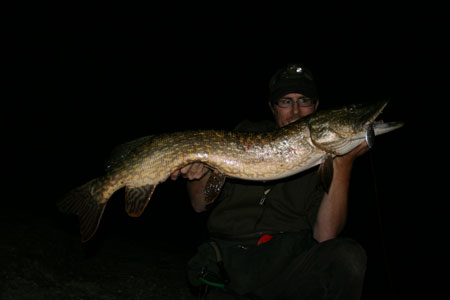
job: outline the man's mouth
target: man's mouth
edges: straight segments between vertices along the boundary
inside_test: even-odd
[[[295,122],[299,120],[301,118],[293,118],[295,119],[290,119],[288,120],[288,124],[294,123]]]

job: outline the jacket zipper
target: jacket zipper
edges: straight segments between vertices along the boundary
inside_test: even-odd
[[[266,207],[265,203],[267,198],[267,195],[271,192],[272,188],[273,187],[265,187],[264,190],[263,195],[260,200],[259,199],[258,205],[262,207],[262,209],[259,217],[255,223],[254,229],[257,230],[257,227],[261,221],[264,215]]]

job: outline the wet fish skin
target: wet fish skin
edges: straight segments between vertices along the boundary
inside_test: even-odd
[[[268,181],[283,178],[303,171],[329,160],[329,157],[346,154],[364,141],[369,134],[379,135],[400,128],[403,123],[384,123],[381,127],[373,123],[375,119],[387,104],[387,100],[367,105],[353,105],[331,110],[320,111],[282,128],[260,134],[230,131],[203,130],[179,132],[145,137],[126,144],[119,149],[104,176],[94,179],[84,185],[73,190],[57,203],[62,212],[75,214],[79,216],[81,237],[83,242],[87,241],[95,234],[107,202],[114,192],[125,187],[125,209],[130,216],[137,217],[141,215],[148,203],[157,185],[167,179],[171,173],[192,162],[202,162],[215,171],[207,185],[207,198],[211,203],[217,197],[226,177],[238,178],[246,180]]]

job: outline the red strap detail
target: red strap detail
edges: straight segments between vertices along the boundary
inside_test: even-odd
[[[259,240],[258,239],[257,246],[258,246],[265,243],[269,242],[273,237],[272,235],[264,234],[266,235],[262,235]]]

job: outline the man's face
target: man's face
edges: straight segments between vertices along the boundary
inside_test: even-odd
[[[301,118],[313,113],[316,109],[318,105],[319,101],[317,100],[313,105],[309,106],[301,106],[299,98],[305,97],[304,95],[297,93],[288,93],[280,99],[290,99],[293,104],[285,108],[280,106],[276,104],[268,103],[274,116],[275,121],[278,127],[280,128],[285,126],[300,119]]]

